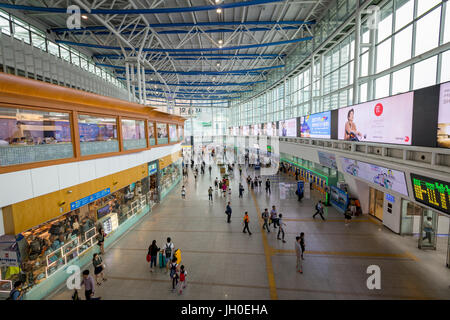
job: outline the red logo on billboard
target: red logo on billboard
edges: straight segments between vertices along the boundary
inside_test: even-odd
[[[405,142],[409,142],[410,139],[407,135],[405,138]]]
[[[376,116],[380,116],[383,112],[383,105],[380,103],[378,103],[375,107],[374,111]]]

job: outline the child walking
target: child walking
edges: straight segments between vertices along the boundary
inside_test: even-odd
[[[183,184],[181,191],[182,200],[183,199],[185,199],[186,194],[186,190],[184,185]]]
[[[180,270],[179,287],[179,294],[182,294],[182,290],[186,288],[186,280],[187,272],[184,265],[181,265]]]

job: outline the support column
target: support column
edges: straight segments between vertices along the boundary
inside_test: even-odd
[[[131,101],[131,82],[129,68],[130,67],[128,61],[126,64],[125,62],[126,74],[126,81],[127,85],[128,101],[132,102]]]
[[[142,90],[141,73],[141,68],[139,60],[138,59],[136,69],[137,75],[138,93],[139,98],[139,102],[141,105],[143,100],[142,97]]]
[[[356,5],[355,26],[355,38],[354,59],[353,82],[353,99],[352,104],[357,104],[359,101],[359,80],[360,58],[361,24],[361,13],[359,1],[358,0]]]
[[[314,98],[313,91],[314,72],[315,57],[313,54],[311,58],[310,73],[309,81],[310,83],[310,97],[309,110],[308,114],[312,114],[313,104],[313,96]]]
[[[142,104],[146,105],[146,83],[145,72],[145,68],[143,65],[141,68],[142,77],[141,75],[142,87],[142,92],[143,100]]]

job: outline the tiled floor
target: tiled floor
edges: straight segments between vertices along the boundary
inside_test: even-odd
[[[297,202],[295,194],[284,192],[285,188],[277,183],[272,183],[272,193],[269,197],[263,190],[250,193],[246,189],[243,199],[238,199],[239,172],[232,182],[232,222],[228,224],[224,213],[226,201],[215,190],[213,203],[208,202],[207,189],[219,174],[216,166],[211,177],[208,172],[195,182],[191,171],[186,185],[187,191],[186,200],[182,200],[180,194],[181,184],[151,213],[107,250],[105,257],[108,281],[96,289],[96,294],[105,299],[325,299],[450,299],[450,270],[445,267],[444,252],[422,251],[417,248],[417,239],[396,235],[368,216],[353,219],[351,225],[346,227],[342,216],[330,207],[325,208],[327,221],[323,222],[320,218],[311,219],[315,200],[305,200],[301,203]],[[181,248],[183,262],[188,272],[188,286],[181,296],[172,292],[169,277],[164,271],[149,273],[149,265],[145,260],[148,246],[154,238],[161,247],[169,235],[177,248]],[[259,223],[260,211],[275,205],[287,220],[286,244],[276,239],[276,232],[262,233]],[[305,232],[307,252],[303,263],[304,274],[295,273],[294,239],[301,232]],[[381,269],[381,290],[369,290],[365,284],[369,276],[366,272],[368,265],[378,265]],[[249,212],[252,236],[242,233],[242,219],[244,210]],[[70,299],[72,291],[62,288],[49,299]],[[293,184],[289,177],[281,176],[281,183]],[[446,239],[440,239],[440,247],[445,246]]]

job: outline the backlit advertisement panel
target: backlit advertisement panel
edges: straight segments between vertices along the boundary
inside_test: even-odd
[[[341,157],[341,163],[342,171],[346,173],[360,178],[367,181],[378,185],[389,190],[397,192],[406,196],[408,196],[406,181],[404,172],[399,171],[382,167],[376,165],[363,162],[343,157]]]
[[[440,90],[440,98],[439,109],[438,126],[437,139],[438,147],[445,148],[450,148],[450,82],[441,85]]]
[[[284,137],[296,137],[297,135],[297,120],[298,119],[294,118],[293,119],[283,120],[279,121],[279,136]]]
[[[269,122],[265,124],[266,130],[266,135],[269,136],[275,136],[277,135],[276,122]]]
[[[338,130],[338,140],[373,142],[406,145],[411,145],[414,93],[410,92],[404,94],[398,95],[357,105],[339,109]]]
[[[331,139],[331,111],[326,111],[328,112],[324,112],[301,117],[300,136],[310,138],[316,138]]]

